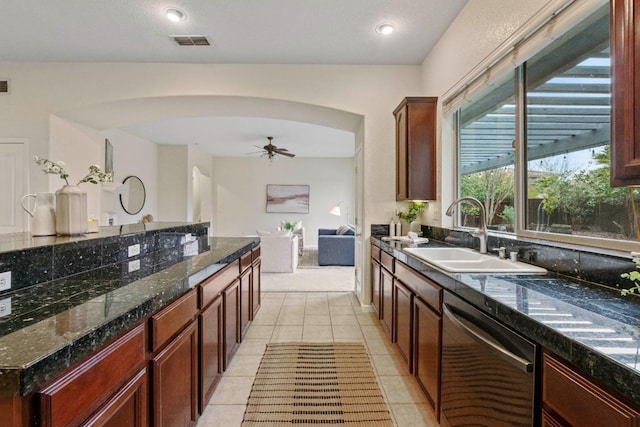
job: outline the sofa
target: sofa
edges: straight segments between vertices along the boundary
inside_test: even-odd
[[[318,229],[318,264],[321,266],[335,265],[340,266],[354,266],[355,250],[355,233],[352,227],[347,226],[343,226],[337,229]]]
[[[263,234],[259,233],[261,249],[261,272],[292,273],[296,271],[298,264],[298,238],[290,233],[285,233],[276,232],[268,234]]]

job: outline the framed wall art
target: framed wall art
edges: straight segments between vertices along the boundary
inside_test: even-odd
[[[266,192],[266,213],[300,213],[309,214],[309,203],[310,185],[282,185],[268,184]]]

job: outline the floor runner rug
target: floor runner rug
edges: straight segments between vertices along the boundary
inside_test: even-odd
[[[390,414],[376,380],[366,349],[359,343],[274,343],[268,344],[256,376],[249,398],[242,424],[243,427],[258,426],[279,426],[294,425],[298,426],[335,424],[355,426],[393,426]]]

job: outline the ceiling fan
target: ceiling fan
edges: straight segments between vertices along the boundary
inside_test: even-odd
[[[270,142],[262,147],[257,146],[257,148],[262,148],[264,151],[262,156],[271,160],[277,155],[280,155],[293,158],[296,154],[291,153],[285,148],[280,148],[272,144],[273,137],[270,136],[266,138]]]

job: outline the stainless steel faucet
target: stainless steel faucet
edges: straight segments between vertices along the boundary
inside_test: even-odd
[[[479,238],[480,242],[480,254],[486,254],[487,252],[486,213],[484,205],[477,199],[472,197],[460,197],[452,202],[446,211],[446,215],[452,216],[454,208],[456,205],[462,202],[469,202],[477,205],[480,211],[480,227],[470,232],[471,235]]]

